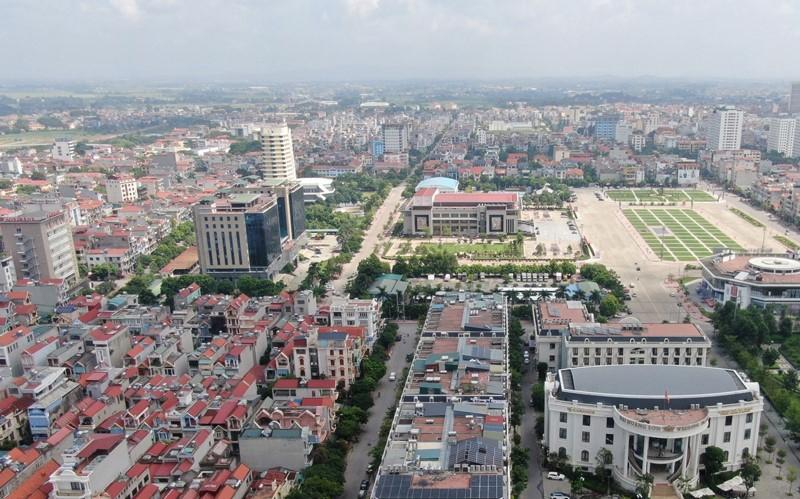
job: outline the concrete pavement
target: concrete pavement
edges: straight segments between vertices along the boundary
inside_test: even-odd
[[[399,383],[404,383],[405,379],[400,379],[404,368],[409,364],[406,360],[406,355],[414,351],[417,343],[416,330],[417,332],[417,321],[397,321],[403,340],[393,346],[387,365],[387,374],[381,379],[376,390],[373,395],[374,405],[370,410],[369,418],[363,429],[360,439],[353,446],[348,454],[344,488],[343,498],[351,499],[357,497],[361,480],[368,478],[373,478],[366,475],[366,469],[372,459],[370,451],[378,441],[381,424],[387,411],[395,402],[394,394]],[[391,372],[395,372],[398,378],[396,382],[388,382],[388,377]]]
[[[392,189],[382,204],[375,213],[372,223],[365,233],[363,242],[359,251],[350,261],[344,264],[341,274],[338,278],[332,281],[335,291],[342,295],[349,279],[355,275],[358,263],[369,256],[375,250],[377,245],[384,238],[384,226],[386,221],[392,218],[403,200],[402,193],[405,188],[405,183],[402,183]]]

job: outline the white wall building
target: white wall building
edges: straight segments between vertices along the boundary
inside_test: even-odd
[[[55,140],[51,150],[51,155],[54,160],[67,161],[72,161],[75,157],[75,149],[76,143],[71,140],[63,138]]]
[[[382,131],[385,153],[398,153],[408,151],[408,130],[406,124],[382,124]]]
[[[639,475],[649,473],[655,477],[655,484],[672,483],[683,477],[693,486],[697,484],[702,455],[708,446],[720,447],[724,453],[724,469],[729,470],[740,468],[745,455],[756,455],[758,432],[763,404],[758,383],[747,381],[733,370],[692,366],[622,365],[565,369],[549,375],[545,385],[545,413],[544,444],[548,451],[563,455],[569,464],[590,471],[594,470],[598,453],[603,449],[610,451],[614,479],[625,489],[634,490]]]
[[[138,187],[136,179],[128,175],[118,175],[120,176],[109,177],[106,181],[106,189],[108,201],[115,204],[128,203],[135,202],[138,198]]]
[[[368,344],[372,343],[381,325],[380,304],[377,299],[352,299],[335,297],[330,304],[330,314],[329,321],[332,326],[359,326],[365,328]]]
[[[297,177],[291,132],[288,126],[284,125],[269,126],[261,128],[262,160],[261,169],[266,179],[273,179],[294,181]]]
[[[770,121],[767,145],[768,151],[772,151],[780,153],[790,158],[800,155],[800,127],[797,126],[797,119],[791,118],[772,118]]]
[[[716,108],[709,119],[707,133],[708,149],[713,150],[737,150],[741,148],[741,141],[743,121],[743,112],[732,107]]]

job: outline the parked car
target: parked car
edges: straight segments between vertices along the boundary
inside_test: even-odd
[[[391,372],[389,376],[389,381],[396,381],[396,374],[395,372]]]
[[[413,355],[414,354],[410,353],[406,355],[406,362],[411,362],[413,359]]]
[[[358,497],[361,498],[366,497],[369,486],[369,480],[366,479],[361,481]]]
[[[568,495],[562,492],[553,492],[549,495],[550,499],[570,499],[572,498]]]
[[[554,471],[552,471],[547,473],[547,479],[560,481],[564,481],[566,479],[565,475]]]

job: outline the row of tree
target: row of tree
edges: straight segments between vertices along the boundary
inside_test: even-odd
[[[336,432],[313,450],[313,464],[303,471],[304,479],[301,484],[290,492],[286,499],[304,499],[308,498],[335,499],[342,495],[344,488],[347,454],[352,444],[361,435],[363,424],[368,420],[368,411],[374,404],[372,394],[381,378],[386,374],[386,361],[388,357],[388,350],[397,339],[397,325],[389,324],[383,329],[376,342],[370,355],[361,362],[361,375],[339,399],[340,408],[337,414],[338,418]]]

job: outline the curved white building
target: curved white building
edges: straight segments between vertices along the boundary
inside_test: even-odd
[[[544,444],[548,450],[566,456],[570,465],[590,471],[595,468],[599,451],[604,448],[611,451],[613,476],[622,487],[633,491],[639,474],[654,474],[655,483],[671,483],[683,477],[696,485],[701,464],[700,457],[708,446],[720,447],[725,453],[725,469],[736,469],[741,465],[744,455],[756,453],[761,410],[763,406],[758,383],[749,382],[733,370],[695,366],[651,365],[646,364],[573,368],[560,370],[557,374],[550,374],[545,385],[545,419]]]
[[[697,291],[701,294],[712,297],[719,303],[734,301],[741,309],[752,305],[763,308],[768,306],[785,307],[789,313],[796,315],[800,312],[800,260],[772,254],[745,254],[723,253],[699,260],[703,270],[703,282]]]

